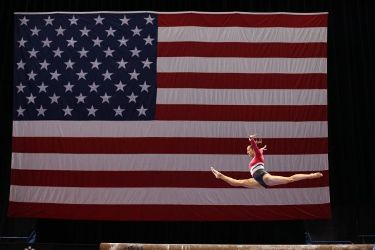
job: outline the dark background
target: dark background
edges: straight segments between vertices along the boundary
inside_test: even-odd
[[[375,35],[375,13],[370,1],[350,0],[346,1],[280,0],[239,1],[233,0],[170,1],[116,0],[66,0],[62,1],[44,0],[14,0],[10,3],[6,0],[0,0],[1,19],[0,24],[0,112],[1,153],[0,164],[0,236],[28,236],[34,229],[37,234],[37,242],[84,243],[96,244],[100,242],[184,243],[255,244],[259,243],[278,244],[305,244],[304,232],[309,232],[314,240],[351,241],[359,244],[363,239],[358,235],[375,234],[375,149],[374,143],[375,89]],[[228,222],[121,222],[97,221],[67,221],[57,220],[10,218],[6,217],[11,161],[12,103],[13,27],[13,12],[74,11],[136,11],[134,10],[167,11],[199,11],[288,12],[329,12],[328,33],[328,100],[330,185],[332,212],[332,219],[321,221]],[[365,240],[374,242],[375,238]]]

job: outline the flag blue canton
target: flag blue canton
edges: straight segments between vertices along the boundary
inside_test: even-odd
[[[157,16],[149,13],[115,14],[107,13],[97,14],[89,15],[70,14],[38,15],[15,16],[15,25],[16,33],[14,51],[15,58],[14,67],[14,101],[13,116],[14,120],[150,120],[154,118],[156,98],[156,67],[157,45]]]

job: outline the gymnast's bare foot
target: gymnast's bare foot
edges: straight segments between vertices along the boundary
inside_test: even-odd
[[[214,174],[217,179],[221,179],[220,178],[222,174],[218,171],[212,167],[211,166],[211,170],[213,174]]]
[[[312,179],[319,178],[323,176],[323,174],[319,172],[314,172],[316,173],[312,173],[310,174],[311,178]]]

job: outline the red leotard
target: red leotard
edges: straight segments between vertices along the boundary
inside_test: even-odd
[[[256,166],[261,165],[259,164],[264,165],[264,158],[263,154],[259,148],[258,147],[254,139],[252,138],[249,139],[249,140],[253,149],[255,153],[255,155],[251,160],[249,164],[249,168],[251,173],[253,173],[252,169]]]

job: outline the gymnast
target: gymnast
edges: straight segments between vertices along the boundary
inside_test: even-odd
[[[267,150],[266,145],[260,148],[259,148],[257,144],[261,144],[262,140],[256,137],[255,133],[249,137],[250,144],[247,148],[247,154],[251,159],[249,165],[250,173],[253,178],[243,179],[235,179],[225,175],[215,169],[211,167],[212,172],[216,178],[222,180],[232,186],[238,186],[250,188],[267,188],[271,186],[281,185],[303,180],[319,178],[323,176],[322,173],[318,172],[307,174],[295,174],[291,176],[287,177],[282,176],[272,175],[265,170],[264,163],[264,159],[263,152]]]

